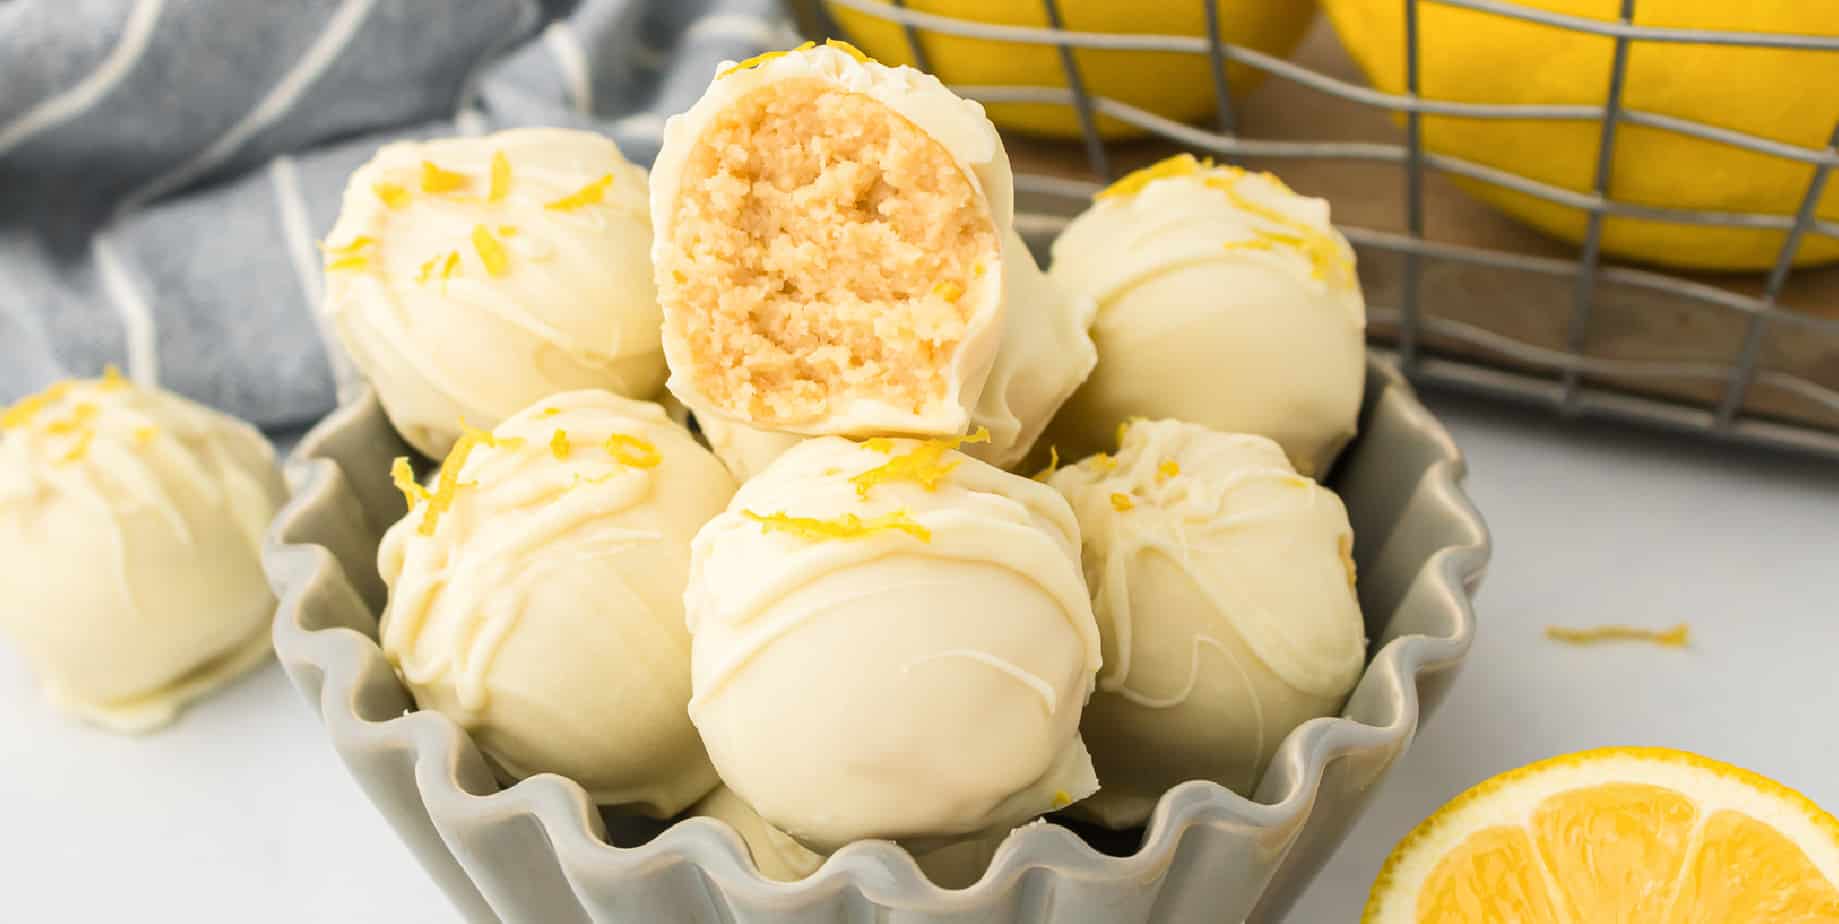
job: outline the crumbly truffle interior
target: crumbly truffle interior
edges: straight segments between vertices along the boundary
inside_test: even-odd
[[[972,318],[974,282],[996,256],[999,243],[986,204],[945,147],[875,99],[812,79],[783,81],[744,95],[714,120],[690,150],[662,267],[660,294],[691,350],[697,384],[710,400],[762,423],[792,423],[824,416],[841,400],[870,397],[918,413],[947,394],[947,367]]]

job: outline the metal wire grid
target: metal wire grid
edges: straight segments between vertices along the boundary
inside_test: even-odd
[[[1397,164],[1404,168],[1406,234],[1345,226],[1340,229],[1356,244],[1401,255],[1403,272],[1399,305],[1369,307],[1374,320],[1397,323],[1396,359],[1407,376],[1418,381],[1553,407],[1566,416],[1593,415],[1648,423],[1702,435],[1839,457],[1839,433],[1749,416],[1743,410],[1750,388],[1759,381],[1839,413],[1839,392],[1793,374],[1761,368],[1762,345],[1771,326],[1801,327],[1839,336],[1839,321],[1785,310],[1777,305],[1801,242],[1809,232],[1839,239],[1839,223],[1816,216],[1819,199],[1839,159],[1839,124],[1823,148],[1809,148],[1624,105],[1623,97],[1630,47],[1636,42],[1726,45],[1839,53],[1839,37],[1685,29],[1635,25],[1635,0],[1621,0],[1618,19],[1610,22],[1549,12],[1506,0],[1402,0],[1405,24],[1405,93],[1394,94],[1335,78],[1278,57],[1220,41],[1214,0],[1202,0],[1209,36],[1093,33],[1065,29],[1058,0],[1041,0],[1047,28],[983,23],[908,9],[905,0],[827,0],[836,5],[901,25],[914,63],[930,71],[921,31],[969,38],[1057,46],[1066,87],[955,85],[953,90],[983,103],[1058,104],[1076,112],[1088,166],[1101,183],[1019,173],[1016,190],[1079,207],[1115,175],[1097,125],[1101,115],[1196,151],[1234,157],[1337,159]],[[1611,75],[1605,105],[1472,103],[1425,99],[1419,92],[1419,9],[1430,2],[1614,39]],[[1610,195],[1617,129],[1624,125],[1646,126],[1813,166],[1812,176],[1794,216],[1666,208],[1616,201]],[[1586,236],[1577,260],[1561,260],[1439,243],[1424,238],[1424,176],[1428,169],[1485,182],[1588,212]],[[1653,271],[1602,264],[1600,245],[1604,221],[1613,215],[1703,225],[1783,230],[1788,233],[1760,296],[1754,297]],[[1745,333],[1729,364],[1601,359],[1584,354],[1599,285],[1605,281],[1746,315]],[[1419,294],[1423,258],[1571,278],[1574,284],[1565,348],[1559,352],[1454,320],[1424,317]],[[1588,193],[1545,184],[1510,172],[1424,149],[1421,122],[1425,114],[1485,119],[1590,121],[1601,125],[1594,181]],[[1241,137],[1228,85],[1227,63],[1242,64],[1323,93],[1403,115],[1406,143],[1293,141]],[[1184,53],[1209,57],[1218,125],[1214,130],[1181,123],[1088,91],[1074,49]],[[1721,382],[1722,396],[1712,408],[1641,396],[1583,382],[1592,375]],[[1486,349],[1520,365],[1554,371],[1556,381],[1475,360],[1428,356],[1420,344],[1427,334]],[[817,0],[792,0],[804,20],[841,35]],[[1052,230],[1064,221],[1063,215],[1021,215],[1032,230]]]

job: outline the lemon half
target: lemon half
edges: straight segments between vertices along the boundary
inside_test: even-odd
[[[1181,122],[1200,121],[1215,113],[1215,93],[1208,54],[1081,49],[1074,52],[1087,90]],[[920,29],[921,44],[933,73],[947,84],[1064,87],[1068,84],[1059,51],[1054,45],[972,39]],[[1063,27],[1075,31],[1204,37],[1207,30],[1203,0],[1151,0],[1145,3],[1116,0],[1059,0]],[[1315,0],[1216,0],[1223,40],[1278,56],[1287,55],[1301,38],[1315,14]],[[909,10],[986,23],[1044,28],[1049,24],[1040,0],[907,0]],[[849,39],[878,60],[891,65],[916,64],[899,23],[832,3],[826,5]],[[1076,110],[1066,105],[996,103],[985,106],[991,120],[1001,128],[1060,137],[1080,135]],[[1235,62],[1227,67],[1228,80],[1235,98],[1252,89],[1263,73]],[[1144,131],[1116,119],[1100,118],[1099,133],[1108,138],[1141,136]]]
[[[1523,924],[1735,924],[1739,922],[1839,922],[1839,822],[1799,794],[1757,774],[1692,754],[1657,748],[1609,748],[1549,759],[1493,778],[1466,792],[1427,819],[1396,847],[1377,879],[1362,920],[1368,924],[1519,922]]]
[[[1627,108],[1687,119],[1808,148],[1824,148],[1839,116],[1839,52],[1634,41],[1630,48],[1623,102]],[[1612,71],[1614,39],[1425,1],[1419,4],[1420,88],[1426,98],[1448,101],[1527,104],[1605,104]],[[1618,127],[1610,188],[1611,199],[1650,206],[1791,216],[1796,213],[1814,171],[1811,165],[1651,127],[1623,124]],[[1573,191],[1588,192],[1594,185],[1600,124],[1592,120],[1475,119],[1435,116],[1422,122],[1425,147]],[[1773,266],[1786,232],[1620,217],[1605,222],[1602,245],[1609,254],[1657,264],[1706,269],[1758,269]],[[1635,6],[1636,25],[1839,36],[1839,4],[1804,0],[1644,0]],[[1401,93],[1404,85],[1404,4],[1397,0],[1324,0],[1323,4],[1343,44],[1378,88]],[[1551,234],[1576,242],[1586,237],[1586,212],[1489,184],[1462,180],[1468,192]],[[1605,21],[1616,19],[1619,0],[1516,0],[1519,6]],[[1839,259],[1839,239],[1809,234],[1796,261],[1805,264]],[[1839,183],[1832,183],[1820,200],[1817,215],[1839,219]]]

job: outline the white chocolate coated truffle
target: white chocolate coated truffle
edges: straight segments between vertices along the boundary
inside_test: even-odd
[[[554,771],[577,781],[601,804],[629,804],[658,817],[672,816],[718,782],[684,709],[689,699],[689,640],[681,607],[692,534],[730,499],[734,482],[713,457],[654,404],[591,389],[551,396],[506,420],[490,434],[472,430],[461,437],[429,490],[401,471],[398,484],[413,498],[413,509],[387,532],[379,551],[379,569],[391,592],[379,633],[383,650],[421,707],[442,712],[470,731],[481,750],[513,778]]]
[[[653,253],[671,390],[703,420],[718,416],[756,428],[812,435],[947,435],[965,433],[1003,336],[1004,236],[1012,226],[1012,178],[1001,140],[978,104],[957,97],[934,78],[908,67],[888,68],[836,42],[724,65],[706,92],[689,110],[668,120],[651,182]]]
[[[693,640],[691,713],[722,779],[772,824],[819,852],[870,837],[924,844],[999,830],[1085,797],[1097,787],[1077,724],[1099,662],[1097,630],[1078,568],[1078,528],[1064,500],[1053,489],[970,458],[942,443],[885,438],[859,444],[831,436],[799,443],[746,485],[695,538],[686,607]]]
[[[1221,433],[1180,421],[1144,421],[1129,425],[1116,456],[1099,455],[1053,473],[1048,482],[1070,500],[1081,525],[1085,573],[1104,641],[1105,666],[1082,725],[1104,788],[1073,811],[1115,828],[1143,823],[1164,791],[1188,779],[1209,779],[1249,796],[1281,741],[1297,724],[1337,712],[1364,667],[1364,627],[1354,588],[1351,528],[1337,495],[1295,472],[1276,443],[1260,436]]]
[[[719,786],[690,810],[693,815],[715,819],[728,824],[739,835],[760,873],[767,879],[784,882],[799,881],[815,873],[827,858],[811,850],[769,824],[727,786]],[[1003,832],[957,842],[915,855],[915,862],[928,879],[943,888],[961,889],[975,883],[983,875],[1008,832]]]
[[[1090,299],[1071,297],[1060,291],[1035,264],[1019,234],[1012,231],[1006,236],[1005,305],[1007,332],[972,418],[972,426],[988,428],[992,439],[960,447],[968,455],[1010,470],[1026,457],[1057,410],[1090,374],[1098,356],[1087,331],[1096,307]],[[745,481],[804,438],[795,434],[753,428],[718,417],[697,420],[713,451],[740,481]]]
[[[1255,433],[1277,440],[1303,475],[1322,475],[1355,432],[1364,384],[1365,303],[1354,272],[1353,251],[1330,223],[1328,203],[1294,194],[1273,176],[1202,164],[1183,154],[1120,180],[1066,228],[1054,244],[1051,277],[1069,292],[1095,298],[1099,312],[1091,332],[1100,353],[1097,369],[1056,420],[1050,439],[1064,455],[1078,456],[1107,447],[1114,426],[1132,417],[1181,419],[1229,432]]]
[[[0,414],[0,600],[0,626],[14,641],[55,704],[87,720],[118,731],[144,731],[170,722],[181,706],[262,662],[267,656],[274,603],[260,565],[261,536],[286,494],[269,445],[255,430],[230,417],[165,392],[131,384],[111,372],[101,380],[60,383]]]
[[[644,170],[626,161],[612,141],[594,133],[557,129],[520,129],[488,136],[390,144],[351,176],[339,217],[326,242],[326,308],[345,347],[374,388],[388,417],[408,442],[428,457],[441,458],[457,439],[459,418],[486,428],[547,395],[581,388],[601,388],[644,399],[659,394],[665,373],[659,336],[660,315],[649,262],[650,235]]]

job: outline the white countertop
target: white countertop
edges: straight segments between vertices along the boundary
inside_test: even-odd
[[[1496,554],[1481,597],[1476,648],[1446,701],[1384,784],[1372,807],[1290,918],[1311,924],[1355,921],[1372,878],[1393,844],[1435,807],[1489,775],[1556,753],[1609,744],[1678,746],[1750,767],[1839,809],[1838,685],[1831,680],[1839,629],[1839,464],[1774,456],[1600,425],[1564,426],[1544,416],[1434,395],[1430,400],[1471,458],[1470,490],[1494,530]],[[309,709],[273,663],[187,714],[173,728],[146,738],[120,738],[68,724],[49,713],[16,658],[0,652],[0,791],[8,810],[0,850],[4,919],[20,921],[431,922],[453,920],[454,914],[339,765]],[[1636,645],[1576,649],[1544,640],[1544,626],[1627,622],[1661,627],[1689,621],[1694,645],[1686,652]]]

